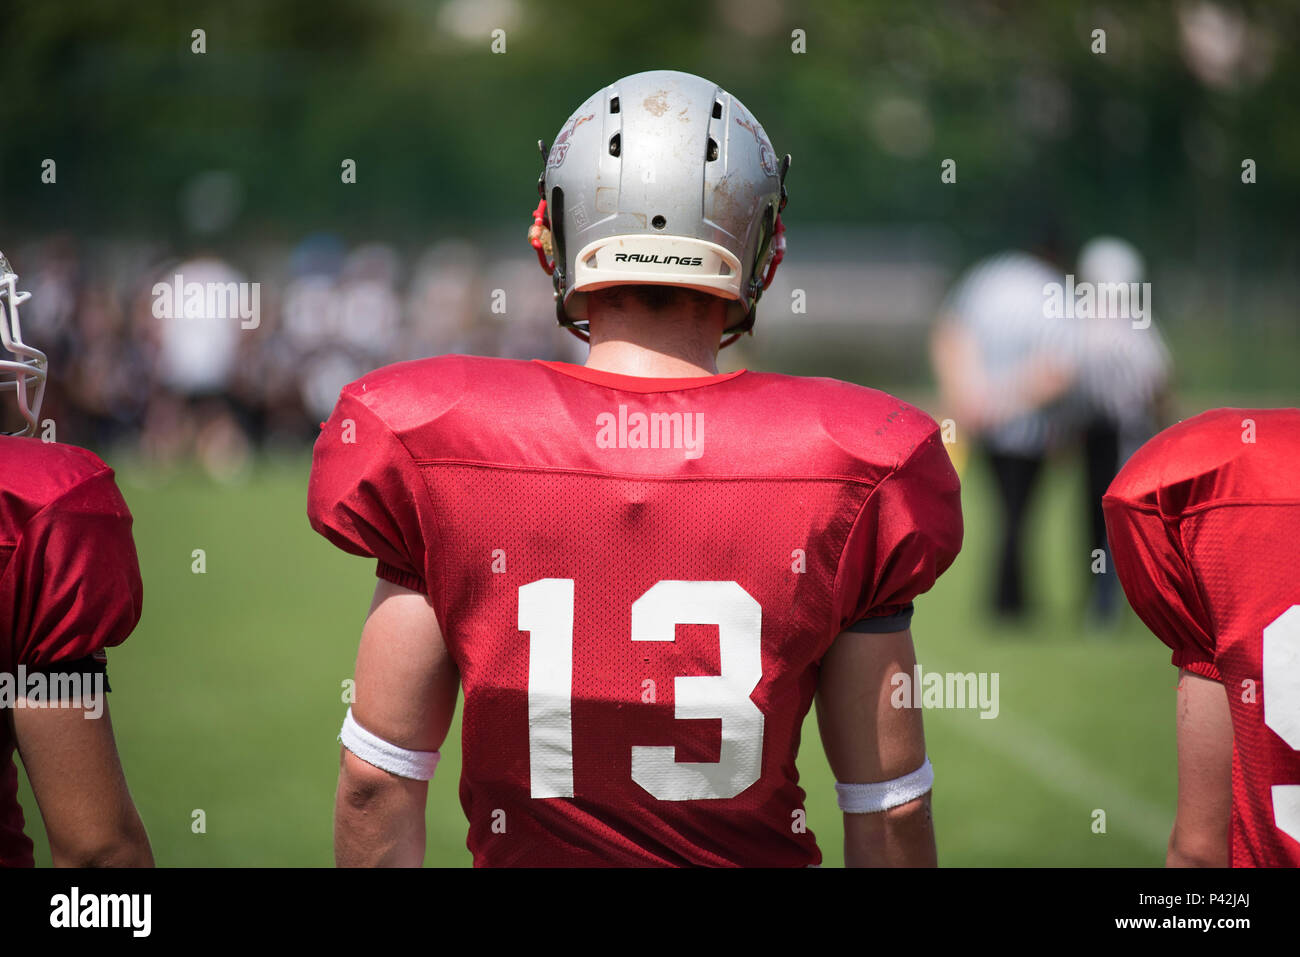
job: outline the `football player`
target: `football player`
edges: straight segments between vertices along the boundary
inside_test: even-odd
[[[844,814],[849,864],[934,865],[936,853],[930,810],[931,774],[919,711],[891,706],[892,676],[913,670],[912,603],[953,562],[963,537],[958,481],[933,420],[895,397],[844,382],[741,371],[718,374],[717,352],[754,326],[756,303],[782,257],[786,170],[760,124],[734,96],[695,75],[658,70],[626,77],[592,95],[564,124],[545,158],[531,239],[555,286],[558,321],[591,344],[586,365],[449,356],[391,365],[345,387],[316,444],[309,496],[309,520],[334,545],[377,560],[378,582],[359,645],[355,702],[345,718],[335,823],[336,860],[343,865],[417,865],[423,860],[426,793],[460,688],[464,693],[461,796],[475,865],[814,865],[822,857],[807,823],[795,763],[803,721],[814,700]]]
[[[113,471],[88,451],[31,437],[37,431],[46,375],[45,356],[23,341],[18,308],[30,295],[17,289],[17,277],[0,254],[0,391],[15,393],[24,428],[0,436],[0,866],[33,866],[33,844],[25,834],[14,755],[17,748],[43,818],[54,864],[72,866],[152,866],[149,841],[129,793],[119,759],[108,712],[105,649],[125,640],[141,617],[142,587],[131,531],[131,516],[114,482]]]
[[[1172,663],[1181,669],[1177,695],[1178,800],[1167,856],[1169,866],[1300,866],[1300,577],[1300,409],[1216,409],[1181,422],[1148,441],[1119,472],[1102,501],[1117,573],[1133,609],[1173,652]]]

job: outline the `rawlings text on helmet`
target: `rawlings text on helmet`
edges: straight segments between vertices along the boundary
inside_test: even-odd
[[[649,263],[669,265],[675,264],[686,266],[703,266],[703,258],[671,255],[664,256],[634,253],[614,253],[615,262],[626,262]]]

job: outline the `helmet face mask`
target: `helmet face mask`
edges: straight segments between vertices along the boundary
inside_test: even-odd
[[[30,298],[30,293],[17,291],[17,277],[4,255],[0,252],[0,393],[14,392],[18,409],[26,425],[18,432],[0,432],[6,435],[34,435],[38,427],[47,374],[47,360],[45,354],[31,347],[23,341],[18,307]]]
[[[559,323],[586,339],[587,293],[614,285],[646,283],[692,288],[728,300],[725,346],[753,327],[757,302],[782,254],[784,242],[779,216],[785,201],[784,180],[790,157],[779,163],[763,128],[741,102],[707,79],[674,71],[653,71],[622,78],[589,98],[564,124],[546,156],[539,187],[543,203],[535,215],[534,246],[554,283]],[[550,235],[537,239],[544,226]]]

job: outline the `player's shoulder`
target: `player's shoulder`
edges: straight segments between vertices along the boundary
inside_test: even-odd
[[[75,497],[77,491],[93,484],[97,488],[88,498],[78,497],[77,510],[82,511],[104,508],[114,511],[125,511],[110,468],[95,454],[80,447],[31,438],[0,436],[0,535],[14,536],[35,514],[53,509]],[[102,501],[104,488],[108,490],[111,501]]]
[[[396,433],[412,430],[437,420],[461,404],[474,402],[476,398],[518,385],[524,378],[537,375],[536,364],[520,360],[452,354],[394,363],[376,370],[346,385],[341,392],[340,402],[358,402]]]
[[[102,475],[112,476],[112,471],[98,456],[88,450],[72,445],[49,442],[34,438],[5,436],[0,439],[0,493],[11,496],[20,496],[33,503],[48,504],[89,479]]]
[[[939,441],[939,426],[931,416],[916,406],[887,392],[833,378],[796,376],[770,373],[750,373],[749,388],[760,395],[765,394],[779,414],[775,420],[797,440],[817,435],[857,461],[893,470],[902,465],[924,444]]]
[[[1141,447],[1122,468],[1107,491],[1106,498],[1172,514],[1218,502],[1263,502],[1300,496],[1300,409],[1287,408],[1267,409],[1218,408],[1190,417],[1160,432]]]

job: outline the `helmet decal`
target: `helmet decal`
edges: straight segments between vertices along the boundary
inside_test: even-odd
[[[752,122],[739,115],[736,119],[737,124],[751,133],[754,137],[759,149],[759,161],[764,171],[769,175],[774,176],[778,174],[778,166],[775,154],[763,130],[756,122]]]
[[[588,114],[584,116],[579,116],[575,114],[565,125],[558,135],[550,151],[546,165],[547,170],[559,168],[563,164],[568,152],[570,140],[577,127],[593,118],[594,114]]]

